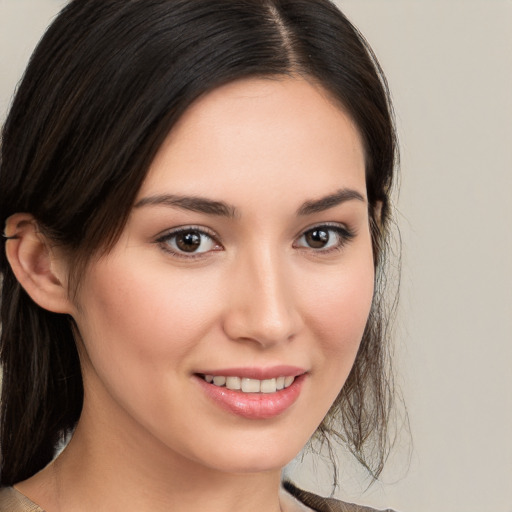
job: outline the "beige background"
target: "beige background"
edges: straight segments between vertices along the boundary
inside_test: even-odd
[[[412,448],[399,447],[380,482],[362,494],[367,482],[342,459],[342,488],[339,495],[380,507],[387,506],[406,512],[512,512],[512,55],[512,0],[349,0],[337,2],[371,42],[387,73],[395,101],[402,148],[402,181],[397,213],[403,240],[403,281],[397,333],[401,385],[408,405],[413,437]],[[0,119],[4,117],[14,88],[34,46],[47,24],[64,3],[60,0],[0,0]],[[313,489],[330,492],[323,465],[309,461],[293,464],[290,470],[295,479]]]

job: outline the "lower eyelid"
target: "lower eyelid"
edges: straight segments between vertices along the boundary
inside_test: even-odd
[[[191,259],[191,258],[204,256],[211,252],[217,251],[222,249],[222,245],[214,234],[202,227],[190,226],[184,226],[177,228],[168,230],[156,238],[155,243],[161,246],[163,250],[175,256]],[[179,236],[181,234],[188,233],[191,232],[195,232],[210,239],[213,247],[207,251],[199,252],[188,252],[173,248],[169,242]]]
[[[302,233],[297,239],[298,241],[302,238],[308,233],[315,230],[324,230],[335,234],[339,241],[336,247],[341,247],[352,240],[356,235],[355,231],[345,226],[333,225],[320,225],[311,227],[304,231]],[[335,247],[331,247],[326,249],[309,247],[306,245],[302,245],[298,248],[311,249],[317,252],[321,252],[323,250],[326,252],[331,249],[335,249]]]
[[[156,238],[155,242],[161,246],[163,250],[178,257],[191,259],[205,256],[212,252],[218,251],[223,249],[222,245],[219,241],[217,236],[204,228],[191,225],[193,226],[184,226],[169,230]],[[326,254],[332,251],[340,250],[354,238],[358,234],[353,230],[346,226],[336,225],[323,224],[311,227],[302,232],[293,245],[298,249],[303,249]],[[211,240],[213,247],[207,251],[199,252],[187,252],[174,249],[169,243],[169,240],[180,235],[180,234],[194,231],[202,235],[207,237]],[[296,245],[298,241],[302,238],[309,232],[322,229],[334,233],[338,240],[334,246],[323,248],[316,248],[305,245]]]

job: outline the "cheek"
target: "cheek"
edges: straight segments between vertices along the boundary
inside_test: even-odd
[[[342,350],[345,345],[348,349],[358,346],[365,328],[372,302],[374,287],[374,278],[373,265],[362,265],[352,271],[345,273],[341,272],[337,275],[325,276],[321,285],[315,289],[302,291],[307,304],[304,308],[308,315],[307,323],[314,329],[318,340],[323,340],[326,350]]]
[[[211,293],[204,293],[203,280],[157,271],[150,265],[125,268],[119,264],[97,265],[84,283],[80,304],[82,313],[78,315],[77,322],[87,354],[95,370],[107,376],[112,370],[114,360],[119,376],[138,374],[146,379],[155,368],[166,366],[166,372],[178,371],[180,364],[185,364],[187,354],[196,346],[197,342],[208,329],[218,301]]]
[[[171,427],[179,416],[175,412],[187,409],[187,404],[181,402],[186,395],[187,381],[181,377],[188,374],[197,347],[210,329],[219,300],[210,293],[204,293],[205,278],[191,278],[187,273],[166,271],[154,265],[136,265],[108,262],[108,264],[97,264],[84,281],[80,303],[82,312],[77,319],[83,346],[82,368],[85,390],[95,408],[115,405],[142,423],[149,421],[151,431],[159,425],[174,431]]]
[[[325,275],[314,289],[303,289],[303,297],[308,301],[304,309],[308,316],[306,322],[315,341],[316,373],[321,381],[322,390],[317,393],[325,399],[317,405],[323,409],[322,415],[324,415],[342,388],[353,366],[367,322],[372,302],[374,287],[374,272],[371,252],[361,252],[353,259],[346,261],[346,265],[338,267],[330,276]]]

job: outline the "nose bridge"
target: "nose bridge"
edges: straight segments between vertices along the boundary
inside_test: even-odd
[[[253,340],[263,346],[267,346],[289,340],[297,331],[299,327],[299,316],[295,306],[291,269],[287,267],[284,254],[280,254],[276,248],[268,247],[262,248],[260,243],[259,251],[246,251],[237,259],[232,282],[230,307],[226,317],[225,328],[228,335],[232,338]]]

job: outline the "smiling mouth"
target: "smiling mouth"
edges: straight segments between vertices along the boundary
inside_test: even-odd
[[[239,391],[243,393],[263,393],[261,394],[275,393],[291,386],[295,380],[295,376],[282,376],[274,378],[261,380],[249,378],[233,376],[225,376],[202,374],[198,374],[202,379],[208,383],[218,387],[223,387],[235,391]]]

